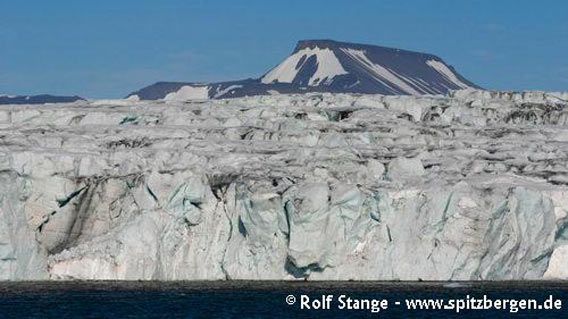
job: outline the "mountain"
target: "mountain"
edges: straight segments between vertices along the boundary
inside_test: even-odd
[[[34,104],[57,103],[69,103],[77,101],[84,100],[84,99],[78,96],[56,96],[44,94],[45,95],[34,95],[20,96],[0,95],[0,105],[7,104]]]
[[[319,87],[333,92],[393,94],[414,95],[446,93],[451,90],[470,88],[476,86],[460,75],[440,58],[434,55],[403,50],[369,45],[339,42],[328,40],[316,40],[312,41],[300,41],[296,47],[292,55],[266,74],[260,79],[262,83],[290,83],[300,87]]]
[[[163,99],[176,100],[226,98],[283,93],[327,92],[338,93],[362,93],[392,95],[408,95],[445,94],[453,90],[479,87],[462,76],[451,66],[435,55],[379,46],[341,42],[330,40],[306,40],[299,42],[290,56],[258,79],[213,83],[159,82],[129,94],[146,100]]]

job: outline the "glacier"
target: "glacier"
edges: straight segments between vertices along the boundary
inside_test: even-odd
[[[0,280],[116,279],[133,280],[477,280],[568,279],[568,93],[496,92],[468,89],[441,95],[413,96],[313,93],[192,101],[166,100],[79,101],[65,105],[0,105]]]

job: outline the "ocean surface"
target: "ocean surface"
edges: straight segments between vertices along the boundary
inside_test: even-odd
[[[46,282],[0,283],[0,318],[441,318],[568,318],[568,283],[539,281],[533,282],[470,282],[450,283],[416,282],[237,282]],[[436,306],[442,302],[445,309],[408,309],[420,305]],[[526,309],[530,305],[536,307],[540,305],[541,309]],[[491,309],[476,309],[484,304]]]

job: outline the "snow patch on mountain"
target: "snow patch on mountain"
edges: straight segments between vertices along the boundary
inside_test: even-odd
[[[213,94],[213,98],[219,98],[229,93],[229,94],[234,93],[234,90],[238,89],[243,87],[243,85],[231,85],[227,87],[223,89],[222,89],[219,87],[216,88],[216,91],[214,95]]]
[[[169,101],[177,101],[198,100],[203,100],[209,98],[209,86],[191,86],[187,85],[182,87],[178,90],[170,93],[165,96],[164,100]]]
[[[407,83],[405,81],[399,74],[387,68],[373,62],[366,56],[366,52],[362,50],[348,49],[342,48],[341,50],[349,56],[363,65],[373,78],[392,89],[393,93],[403,92],[412,95],[418,95],[422,93],[418,91]]]
[[[305,48],[293,54],[261,78],[262,83],[267,84],[275,82],[282,83],[292,83],[296,78],[300,69],[314,56],[316,60],[316,72],[309,78],[308,85],[312,86],[331,83],[334,77],[338,75],[347,74],[347,73],[332,50],[315,47],[316,48]]]
[[[457,77],[455,73],[451,70],[443,63],[439,61],[434,60],[430,60],[426,62],[426,63],[433,68],[438,72],[444,76],[450,81],[456,85],[460,88],[465,89],[470,87],[470,86],[464,83]]]

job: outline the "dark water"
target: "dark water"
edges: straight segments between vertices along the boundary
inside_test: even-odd
[[[268,282],[176,282],[172,283],[152,282],[67,282],[45,283],[0,283],[0,318],[568,318],[568,283],[556,282],[491,282],[450,284],[438,283],[415,283],[351,282],[344,283]],[[511,309],[469,310],[464,309],[457,313],[455,309],[447,310],[408,310],[405,300],[442,298],[445,303],[452,299],[466,298],[468,296],[481,299],[485,295],[490,299],[534,299],[542,305],[550,296],[559,301],[549,302],[548,306],[560,302],[562,309],[546,310],[519,309],[513,313]],[[343,302],[348,297],[352,298],[351,308],[357,307],[353,300],[369,299],[367,309],[340,309],[339,295],[344,295]],[[324,307],[326,297],[330,300],[329,309],[300,309],[300,298],[310,299],[309,305]],[[388,304],[387,308],[374,313],[371,308],[371,299]],[[287,301],[296,301],[293,305],[287,305]],[[365,302],[361,300],[360,307],[365,308]]]

